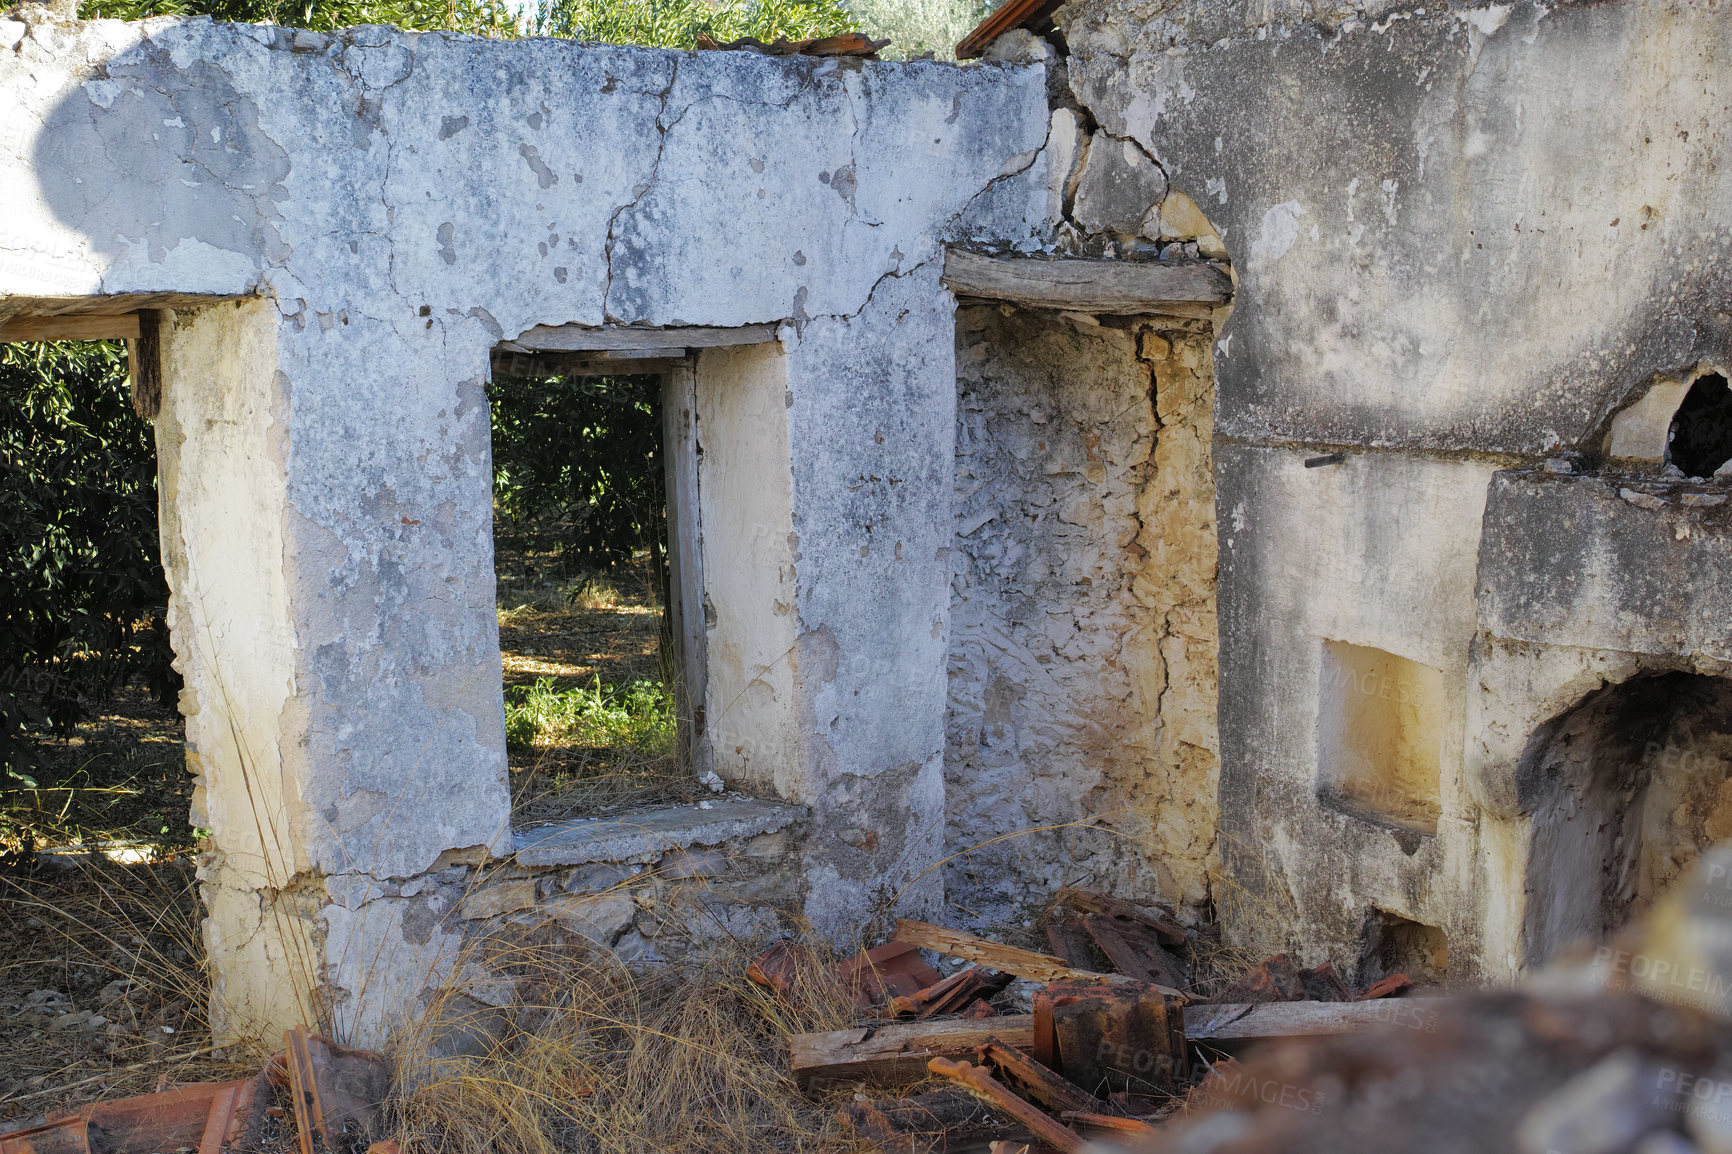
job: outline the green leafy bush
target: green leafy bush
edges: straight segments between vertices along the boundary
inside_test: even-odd
[[[129,678],[141,678],[161,699],[172,699],[180,684],[171,667],[165,619],[168,594],[158,555],[155,455],[149,427],[129,406],[124,346],[114,343],[0,344],[0,583],[4,583],[6,611],[0,618],[0,755],[9,780],[27,779],[37,761],[29,735],[65,729],[87,716],[91,707]]]
[[[588,689],[581,686],[560,687],[552,677],[542,677],[532,685],[508,688],[506,699],[506,733],[508,745],[527,746],[544,740],[549,743],[624,748],[652,758],[668,753],[678,735],[673,693],[659,682],[641,679],[625,686],[603,687],[598,676]]]
[[[723,42],[749,36],[768,42],[781,35],[791,40],[826,36],[859,29],[858,20],[842,0],[722,0],[718,4],[705,0],[543,0],[536,25],[543,34],[600,42],[692,49],[701,33]]]

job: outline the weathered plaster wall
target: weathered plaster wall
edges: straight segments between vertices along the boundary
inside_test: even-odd
[[[1715,1],[1482,6],[1201,4],[1182,0],[1077,0],[1062,11],[1072,90],[1107,140],[1139,146],[1206,218],[1230,255],[1238,282],[1234,311],[1216,340],[1216,473],[1221,540],[1222,850],[1238,904],[1228,923],[1243,940],[1351,963],[1378,909],[1446,930],[1452,979],[1516,971],[1529,828],[1487,808],[1486,766],[1609,676],[1719,655],[1688,615],[1720,582],[1712,538],[1668,541],[1711,567],[1705,574],[1604,547],[1602,500],[1549,498],[1566,540],[1601,543],[1542,554],[1529,543],[1534,523],[1496,529],[1486,501],[1499,467],[1598,469],[1612,417],[1655,384],[1683,379],[1732,352],[1731,20]],[[1320,653],[1329,640],[1373,648],[1441,671],[1443,686],[1439,832],[1431,837],[1333,810],[1317,798]],[[1638,501],[1617,537],[1658,541],[1678,516]],[[1510,606],[1536,609],[1541,628],[1504,641]],[[1684,633],[1697,639],[1661,658],[1640,639]],[[1303,467],[1334,450],[1346,461]],[[1482,524],[1500,544],[1482,552]]]
[[[295,873],[278,892],[309,896],[298,913],[325,953],[312,962],[331,1012],[353,1040],[378,1041],[405,1007],[422,958],[438,952],[404,887],[428,872],[509,851],[490,524],[487,380],[489,348],[538,324],[733,325],[782,322],[796,573],[793,610],[801,673],[802,779],[816,797],[803,900],[818,924],[839,931],[936,860],[942,840],[943,695],[953,380],[951,300],[937,280],[945,240],[1025,245],[1049,229],[1044,151],[1048,122],[1042,70],[678,53],[544,41],[505,43],[362,27],[334,36],[196,21],[63,23],[0,21],[0,204],[0,306],[12,311],[35,298],[170,291],[259,296],[261,376],[250,377],[253,439],[278,453],[273,487],[241,524],[277,534],[282,591],[269,603],[288,645],[274,674],[284,704],[273,725]],[[275,980],[231,934],[248,923],[213,904],[211,932],[219,981],[255,985]],[[176,395],[200,389],[192,356],[171,361],[164,406],[177,414],[215,403]],[[241,756],[199,739],[206,782],[239,780]],[[219,1034],[254,1026],[219,1006]],[[198,708],[218,708],[195,677]]]
[[[699,356],[696,373],[699,457],[699,507],[704,534],[705,622],[707,632],[706,727],[715,770],[725,779],[806,802],[811,783],[805,780],[795,710],[795,567],[792,540],[792,483],[787,446],[787,361],[778,345],[707,350]]]
[[[1088,883],[1147,898],[1200,904],[1208,898],[1215,820],[1213,498],[1208,462],[1211,403],[1207,330],[1183,321],[1116,323],[1046,312],[975,306],[958,314],[957,539],[953,559],[946,788],[949,835],[946,893],[966,909],[1003,916],[1065,884]]]

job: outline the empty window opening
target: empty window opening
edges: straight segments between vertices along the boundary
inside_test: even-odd
[[[1725,377],[1718,373],[1708,373],[1694,382],[1673,417],[1668,434],[1666,460],[1691,478],[1706,478],[1714,475],[1732,459],[1732,391]]]
[[[1381,909],[1373,909],[1368,916],[1357,980],[1364,986],[1395,974],[1405,974],[1417,984],[1424,986],[1443,986],[1448,978],[1449,948],[1447,935],[1441,928],[1414,921]]]
[[[514,822],[555,820],[611,804],[679,801],[695,797],[701,788],[688,771],[679,749],[675,657],[668,621],[667,497],[661,414],[663,376],[629,372],[631,361],[608,372],[570,358],[495,355],[491,382],[495,567]]]
[[[1523,929],[1528,963],[1541,963],[1576,942],[1599,943],[1641,914],[1683,876],[1703,849],[1732,834],[1732,681],[1687,673],[1666,673],[1604,688],[1543,728],[1532,738],[1518,774],[1518,796],[1529,817],[1528,912]]]
[[[1318,737],[1318,797],[1327,806],[1362,818],[1429,835],[1435,833],[1440,807],[1440,775],[1445,707],[1442,674],[1432,667],[1377,649],[1333,641],[1323,642],[1320,670]]]
[[[159,555],[156,448],[151,425],[134,409],[129,388],[131,353],[126,340],[27,340],[0,344],[0,583],[0,826],[0,860],[70,847],[76,855],[97,847],[113,861],[140,862],[193,847],[192,780],[185,770],[184,721],[175,707],[181,680],[171,664],[167,622],[168,589]],[[137,337],[136,317],[97,317],[91,328],[128,321]]]

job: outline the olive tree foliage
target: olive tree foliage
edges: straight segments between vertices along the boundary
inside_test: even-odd
[[[884,51],[887,56],[907,58],[930,52],[942,60],[953,59],[956,44],[984,18],[993,6],[985,0],[854,0],[853,8],[862,30],[875,38],[891,40],[891,46]]]
[[[607,43],[648,45],[671,48],[693,48],[702,33],[722,43],[748,36],[770,42],[780,36],[792,40],[825,36],[859,29],[857,17],[839,0],[724,0],[720,4],[703,0],[543,0],[534,22],[539,33]]]
[[[0,344],[0,579],[5,589],[0,634],[0,785],[33,785],[34,736],[65,729],[88,715],[91,707],[128,679],[140,679],[162,698],[171,699],[179,683],[172,670],[164,621],[168,596],[158,555],[155,456],[149,426],[134,413],[129,403],[124,346],[118,343]]]

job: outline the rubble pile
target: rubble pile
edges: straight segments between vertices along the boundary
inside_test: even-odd
[[[1193,984],[1193,933],[1162,908],[1143,908],[1090,890],[1061,890],[1044,926],[1051,953],[1011,946],[956,929],[901,919],[890,941],[831,967],[827,975],[862,1015],[856,1028],[795,1036],[790,1041],[791,1073],[809,1091],[853,1086],[856,1099],[839,1112],[858,1138],[883,1151],[917,1151],[987,1143],[993,1151],[1064,1150],[1148,1143],[1169,1120],[1221,1100],[1241,1087],[1233,1052],[1254,1039],[1336,1033],[1400,1016],[1381,1000],[1410,992],[1412,982],[1396,974],[1365,990],[1353,991],[1330,964],[1302,970],[1284,955],[1273,956],[1229,983],[1223,996],[1210,999]],[[785,994],[812,972],[812,958],[786,942],[760,955],[748,975]],[[946,976],[923,959],[923,950],[954,969]]]

